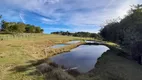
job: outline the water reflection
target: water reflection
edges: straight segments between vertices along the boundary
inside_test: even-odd
[[[52,48],[59,48],[67,46],[67,44],[58,44],[51,47]]]
[[[78,71],[83,72],[87,72],[94,68],[95,63],[96,63],[98,58],[105,52],[109,49],[108,47],[101,45],[82,45],[72,50],[70,51],[72,52],[68,52],[54,56],[51,58],[52,61],[60,65],[63,65],[68,68],[77,67]]]
[[[50,47],[53,48],[61,48],[67,46],[71,44],[75,44],[81,42],[79,41],[70,41],[64,44],[58,44]]]
[[[95,43],[95,41],[87,41],[89,40],[85,41],[87,43]]]
[[[77,41],[70,41],[66,43],[68,44],[75,44],[81,42],[79,41],[75,40]]]

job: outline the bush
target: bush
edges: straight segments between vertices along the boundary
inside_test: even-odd
[[[46,80],[76,80],[74,78],[67,73],[62,70],[62,69],[57,68],[55,69],[49,73],[46,74]]]
[[[52,69],[52,67],[46,63],[43,63],[41,64],[36,67],[38,71],[39,72],[43,74],[51,71]]]
[[[139,64],[142,64],[142,41],[138,41],[134,43],[133,44],[131,48],[132,56],[135,60],[137,60]]]

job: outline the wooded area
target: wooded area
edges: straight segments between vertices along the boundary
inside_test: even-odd
[[[92,38],[101,39],[101,36],[99,34],[86,32],[78,32],[72,33],[67,31],[65,32],[62,31],[58,32],[53,32],[50,34],[55,34],[64,35],[78,37],[88,37]]]
[[[131,54],[130,55],[135,59],[139,61],[139,63],[142,63],[142,45],[141,47],[142,43],[142,5],[136,5],[138,6],[133,6],[126,17],[119,21],[114,21],[110,23],[109,23],[106,25],[104,27],[101,31],[100,34],[104,39],[108,41],[112,41],[120,44],[129,50]]]
[[[32,25],[28,24],[25,24],[21,22],[8,22],[3,20],[1,21],[1,25],[0,32],[3,33],[43,33],[44,30],[37,26]],[[0,16],[1,19],[3,17],[1,16]]]

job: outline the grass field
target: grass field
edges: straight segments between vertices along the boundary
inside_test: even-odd
[[[30,74],[35,70],[35,66],[30,65],[32,61],[35,61],[43,59],[48,57],[48,55],[52,56],[54,53],[54,55],[60,52],[57,50],[50,49],[51,51],[52,52],[50,54],[47,54],[47,51],[45,56],[45,51],[44,51],[46,48],[59,43],[63,43],[67,42],[71,40],[78,40],[91,39],[89,38],[80,38],[76,37],[62,36],[58,35],[40,34],[17,34],[13,35],[7,34],[0,34],[0,80],[43,80],[43,78],[42,76],[32,75]],[[71,46],[66,50],[67,49],[63,48],[64,50],[61,51],[67,51],[73,48],[73,44],[71,48]],[[17,66],[22,66],[19,68]]]
[[[53,49],[49,47],[52,46],[56,44],[65,43],[72,40],[93,40],[89,38],[82,38],[67,36],[56,35],[42,34],[17,34],[13,35],[7,34],[0,34],[0,80],[44,80],[44,75],[40,75],[35,72],[36,70],[36,66],[43,62],[48,58],[52,56],[66,51],[70,51],[73,47],[74,48],[83,43],[83,42],[77,44],[73,44],[62,48],[57,49]],[[82,74],[76,78],[76,80],[138,80],[142,80],[142,75],[141,77],[142,71],[142,66],[136,63],[135,61],[131,60],[128,59],[122,56],[119,55],[124,53],[120,49],[116,49],[121,46],[118,45],[110,42],[106,42],[100,41],[103,44],[110,47],[111,49],[106,52],[99,58],[97,63],[94,69],[89,72],[85,74]],[[64,77],[64,75],[69,76],[66,73],[59,69],[55,69],[52,74],[58,74],[59,77],[62,73],[62,77]],[[47,76],[49,77],[53,77],[57,75],[51,75],[53,76]],[[75,79],[71,79],[74,80],[75,80]]]

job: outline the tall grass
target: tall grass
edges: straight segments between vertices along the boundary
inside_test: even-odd
[[[46,34],[0,34],[0,80],[39,80],[39,78],[42,79],[38,76],[30,76],[28,75],[30,72],[35,70],[35,68],[34,66],[30,68],[23,72],[14,72],[9,70],[17,66],[24,65],[28,65],[31,60],[37,60],[49,57],[53,55],[55,55],[61,52],[68,51],[73,48],[80,44],[75,45],[71,45],[60,49],[50,49],[52,48],[46,49],[51,46],[60,43],[64,43],[73,40],[83,40],[86,38],[81,38],[69,36],[54,35]],[[88,37],[87,39],[89,39]]]

